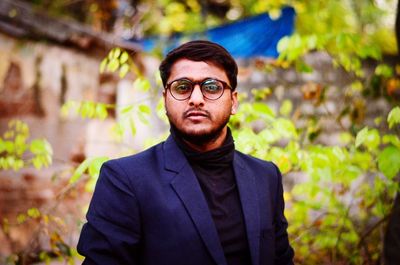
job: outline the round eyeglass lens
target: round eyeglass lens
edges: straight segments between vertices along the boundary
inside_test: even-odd
[[[170,90],[173,96],[178,99],[185,99],[189,97],[191,93],[193,85],[190,81],[186,80],[177,80],[173,82],[170,87]]]
[[[216,99],[220,97],[223,92],[224,87],[222,83],[217,80],[207,80],[203,82],[201,87],[203,95],[207,98],[210,99]]]

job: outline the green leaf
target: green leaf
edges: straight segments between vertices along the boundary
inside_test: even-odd
[[[378,167],[379,169],[387,178],[392,179],[397,175],[400,169],[400,149],[392,145],[387,147],[379,154],[378,159]]]
[[[27,216],[23,213],[19,214],[18,213],[17,219],[17,223],[20,224],[24,223],[27,219]]]
[[[14,141],[15,143],[15,145],[20,146],[24,146],[26,141],[26,137],[27,138],[25,135],[21,134],[17,134]]]
[[[377,126],[379,126],[381,123],[383,119],[380,115],[378,118],[377,116],[374,120],[374,124]]]
[[[123,107],[121,110],[121,114],[126,114],[132,111],[133,107],[132,105],[130,105]]]
[[[252,96],[253,94],[256,101],[261,101],[267,99],[267,97],[271,95],[272,92],[270,88],[268,87],[263,88],[251,89]]]
[[[96,109],[95,104],[94,102],[86,101],[88,102],[83,102],[80,109],[81,117],[84,118],[92,118],[94,117],[96,113]]]
[[[148,79],[144,79],[141,84],[141,90],[144,92],[150,91],[149,90],[151,86],[151,85]]]
[[[136,135],[136,131],[137,132],[134,120],[131,118],[130,117],[129,123],[131,131],[132,136]]]
[[[362,91],[363,89],[363,83],[359,80],[357,80],[351,83],[351,87],[353,91]]]
[[[104,162],[106,162],[110,158],[102,156],[104,157],[97,157],[92,159],[89,165],[88,169],[89,175],[93,178],[97,179],[99,175],[101,166],[102,166]]]
[[[125,77],[128,72],[129,72],[130,68],[128,64],[124,64],[120,67],[119,72],[119,77],[121,78]]]
[[[126,63],[127,62],[129,58],[129,54],[125,51],[121,54],[120,59],[120,63],[121,65]]]
[[[69,181],[70,184],[72,184],[78,181],[89,166],[92,160],[92,158],[87,158],[78,166],[71,177]]]
[[[286,99],[287,100],[284,100],[280,108],[280,114],[284,116],[289,116],[293,108],[293,105],[291,101]]]
[[[110,59],[110,60],[114,58],[114,56],[115,50],[113,49],[108,53],[108,57],[107,55],[108,59]]]
[[[92,178],[90,178],[87,182],[85,186],[85,190],[86,192],[90,192],[92,193],[94,191],[96,183],[96,179]]]
[[[113,58],[118,58],[121,54],[121,49],[120,48],[116,48],[114,49]]]
[[[303,61],[297,61],[295,67],[296,65],[296,70],[301,73],[312,73],[314,69],[309,65],[307,64]]]
[[[142,104],[140,105],[139,106],[139,111],[146,114],[150,114],[151,112],[151,110],[149,106],[147,105]]]
[[[369,150],[373,150],[375,149],[379,146],[380,142],[380,136],[378,130],[374,129],[369,130],[367,126],[357,133],[355,144],[356,148],[357,148],[362,145],[366,146]]]
[[[399,148],[400,148],[400,140],[398,136],[397,135],[389,134],[388,134],[383,136],[382,141],[384,144],[388,144],[389,143]]]
[[[118,59],[111,59],[109,62],[107,67],[108,71],[113,72],[114,72],[119,68],[120,64]]]
[[[277,49],[279,53],[281,53],[285,51],[289,48],[290,39],[289,36],[284,36],[286,37],[281,38],[278,43],[277,45]]]
[[[1,157],[0,158],[0,168],[4,169],[8,169],[8,165],[6,159],[7,158]]]
[[[388,78],[392,76],[393,74],[393,68],[386,64],[381,64],[377,66],[375,70],[375,74],[383,77]]]
[[[13,170],[17,171],[21,169],[21,167],[22,169],[24,165],[24,161],[20,159],[16,159],[14,164],[13,166]]]
[[[15,146],[13,142],[9,141],[5,141],[4,144],[5,151],[8,153],[14,153],[15,149]]]
[[[347,157],[345,150],[346,149],[341,148],[337,146],[335,146],[331,148],[332,152],[332,154],[334,158],[330,160],[341,162],[341,161],[345,161]]]
[[[74,115],[76,114],[79,107],[79,103],[75,101],[69,100],[61,107],[61,116],[64,117],[68,117],[68,116],[71,111]]]
[[[134,81],[133,86],[135,89],[139,89],[143,91],[143,92],[147,92],[150,89],[151,85],[149,81],[149,80],[139,77],[140,78],[138,78]]]
[[[4,140],[0,138],[0,153],[1,153],[6,150],[5,140],[4,142]]]
[[[391,128],[395,125],[400,123],[400,107],[396,106],[398,107],[393,108],[388,115],[387,122],[388,120],[389,128]]]
[[[297,132],[295,126],[292,121],[291,121],[288,119],[279,118],[274,121],[273,124],[274,129],[278,132],[281,137],[286,137],[290,138],[292,137],[296,138],[297,136]]]
[[[276,141],[277,141],[280,136],[280,134],[276,133],[276,131],[275,130],[271,130],[268,128],[267,128],[263,130],[258,134],[262,140],[263,140],[268,144],[272,143]]]
[[[156,113],[158,117],[159,118],[166,124],[168,124],[168,119],[166,115],[165,114],[164,100],[161,96],[157,104],[156,109]],[[233,117],[235,117],[234,115]]]
[[[105,104],[98,103],[100,104],[96,104],[95,111],[95,116],[101,119],[103,119],[107,118],[108,114],[107,109]]]
[[[347,132],[342,132],[344,133],[340,133],[339,139],[340,143],[344,144],[348,144],[352,141],[353,137],[352,134],[351,134]]]
[[[49,165],[52,161],[52,157],[53,151],[51,145],[44,139],[34,139],[36,140],[32,140],[29,146],[30,151],[36,156],[31,159],[31,161],[35,168],[40,169],[44,166],[49,166]],[[22,160],[22,165],[20,161],[18,165],[20,167],[24,166],[23,165],[23,161]]]
[[[39,157],[35,157],[31,159],[32,163],[36,169],[41,169],[43,165],[42,161]]]
[[[108,59],[106,58],[104,58],[100,64],[99,68],[99,72],[102,73],[104,73],[105,70],[107,65]]]
[[[34,154],[42,154],[47,152],[46,146],[44,141],[40,139],[36,139],[31,141],[29,149]]]
[[[46,265],[49,265],[50,264],[50,260],[51,260],[49,256],[46,251],[41,251],[39,255],[39,257],[40,261],[44,261]]]
[[[0,157],[0,168],[6,169],[7,165],[6,164],[6,159],[4,157]]]
[[[113,135],[117,138],[117,140],[121,141],[125,131],[124,126],[119,122],[120,123],[115,123],[113,127],[112,128]]]
[[[40,217],[41,213],[40,213],[39,209],[34,207],[35,208],[32,208],[28,209],[27,214],[28,216],[32,218],[36,218]]]
[[[80,107],[79,112],[82,118],[88,117],[87,116],[88,110],[88,105],[84,103],[82,103]]]
[[[271,108],[267,105],[265,103],[261,103],[257,102],[255,103],[253,103],[252,107],[253,105],[254,110],[258,112],[266,115],[267,116],[274,117],[275,115],[275,114]]]
[[[44,146],[45,148],[46,154],[51,155],[53,154],[53,150],[51,145],[47,140],[43,139],[42,141],[44,142]]]

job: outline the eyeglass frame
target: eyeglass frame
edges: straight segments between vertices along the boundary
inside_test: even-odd
[[[201,81],[193,81],[187,78],[178,78],[166,84],[165,89],[170,91],[171,96],[176,100],[180,101],[184,101],[190,98],[194,90],[196,85],[199,85],[199,87],[203,97],[204,98],[208,100],[213,100],[211,101],[217,100],[222,97],[226,88],[228,88],[232,91],[233,91],[232,87],[227,83],[224,81],[220,80],[216,78],[206,78]],[[182,80],[188,81],[192,84],[192,88],[190,93],[188,97],[183,99],[177,99],[173,94],[170,88],[172,84],[172,83]],[[212,99],[209,98],[205,96],[203,92],[202,86],[206,81],[210,81],[208,80],[214,80],[219,82],[223,85],[223,89],[221,94],[218,98]]]

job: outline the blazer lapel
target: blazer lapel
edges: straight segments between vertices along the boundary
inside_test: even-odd
[[[224,254],[215,225],[210,212],[205,198],[195,175],[186,158],[174,141],[170,135],[164,145],[165,168],[177,173],[171,182],[171,185],[183,203],[202,239],[209,252],[218,265],[226,265]]]
[[[245,165],[240,157],[235,153],[234,160],[234,168],[236,180],[245,221],[247,235],[250,251],[252,261],[252,265],[259,265],[259,260],[260,224],[260,212],[256,186],[255,177],[250,171],[246,169]]]

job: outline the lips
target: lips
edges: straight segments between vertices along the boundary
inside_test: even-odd
[[[208,112],[204,111],[195,111],[191,110],[193,111],[188,111],[184,113],[184,118],[198,119],[205,118],[209,118],[210,116]]]

